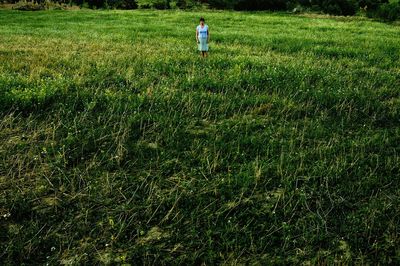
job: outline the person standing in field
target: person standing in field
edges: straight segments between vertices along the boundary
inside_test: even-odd
[[[208,47],[209,39],[210,35],[208,25],[205,24],[205,20],[202,16],[200,19],[200,25],[197,26],[196,31],[196,40],[198,45],[198,49],[201,53],[202,58],[203,57],[207,57],[208,53]]]

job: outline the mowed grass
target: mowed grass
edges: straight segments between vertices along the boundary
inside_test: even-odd
[[[400,264],[400,30],[398,26],[370,21],[362,18],[318,17],[270,13],[123,11],[56,11],[28,13],[2,10],[0,17],[0,264],[130,264],[134,265],[199,264]],[[201,15],[205,16],[211,31],[210,57],[202,61],[196,50],[194,30]]]

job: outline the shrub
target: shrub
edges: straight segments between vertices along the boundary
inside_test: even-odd
[[[400,19],[400,2],[390,2],[392,3],[387,3],[380,6],[378,10],[377,9],[376,17],[380,18],[386,21],[394,21],[398,19]]]
[[[366,12],[371,12],[377,10],[381,5],[390,2],[387,0],[359,0],[358,3],[358,4],[360,8],[364,8],[368,11]]]
[[[354,0],[319,0],[319,5],[322,11],[329,14],[338,15],[343,15],[347,16],[356,14],[356,13],[358,9],[358,5],[356,1]]]
[[[104,7],[111,8],[128,9],[136,9],[137,7],[136,1],[134,0],[106,0],[104,3]]]
[[[233,9],[237,1],[238,0],[211,0],[207,1],[208,5],[213,8],[222,9]]]
[[[184,9],[188,7],[188,1],[184,0],[175,0],[177,1],[172,1],[170,5],[178,8]]]
[[[170,1],[168,0],[138,0],[137,3],[139,8],[143,8],[144,9],[149,8],[162,9],[166,9],[170,8]]]
[[[13,9],[23,11],[36,11],[45,10],[46,8],[47,7],[43,4],[40,4],[32,2],[21,1],[14,5]]]
[[[235,5],[235,9],[240,10],[282,10],[286,9],[286,4],[290,1],[282,0],[238,0],[236,4]]]

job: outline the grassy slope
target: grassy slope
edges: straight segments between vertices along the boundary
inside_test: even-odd
[[[400,189],[400,113],[400,27],[359,19],[305,17],[263,13],[120,11],[60,11],[29,13],[0,11],[0,248],[0,261],[7,263],[37,262],[62,263],[132,262],[139,263],[179,263],[312,262],[400,262]],[[195,50],[194,29],[201,14],[205,16],[212,30],[211,57],[200,61]]]

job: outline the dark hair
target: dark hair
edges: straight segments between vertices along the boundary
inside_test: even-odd
[[[205,20],[202,16],[200,19],[200,23],[201,21],[205,22]]]

